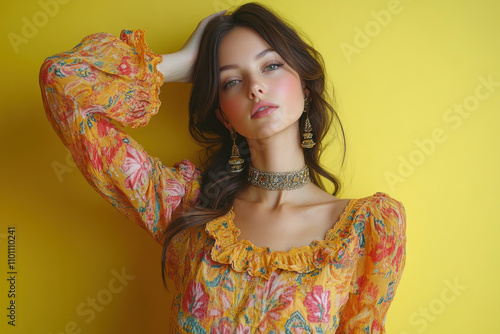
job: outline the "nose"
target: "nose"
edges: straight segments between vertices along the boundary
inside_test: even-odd
[[[253,99],[262,97],[266,92],[265,84],[263,83],[261,79],[254,77],[249,80],[249,85],[248,96],[252,101]]]

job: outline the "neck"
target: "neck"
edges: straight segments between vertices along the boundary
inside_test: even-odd
[[[300,145],[300,138],[297,122],[296,126],[292,126],[270,137],[259,139],[246,138],[250,148],[252,166],[263,171],[276,172],[285,172],[299,170],[305,166],[305,161],[303,149]]]
[[[252,166],[263,171],[274,172],[287,172],[300,170],[306,165],[304,155],[303,149],[300,145],[300,138],[297,121],[296,126],[292,126],[268,138],[258,139],[247,138],[251,154]],[[283,204],[293,202],[300,202],[304,195],[315,186],[310,183],[301,188],[290,190],[266,190],[250,185],[244,192],[240,194],[239,198],[245,201],[259,202],[268,207],[278,207]]]

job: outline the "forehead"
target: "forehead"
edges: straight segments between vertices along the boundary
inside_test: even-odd
[[[237,63],[253,59],[256,55],[262,51],[270,48],[269,44],[253,29],[246,27],[237,27],[232,30],[222,39],[219,50],[219,63],[221,67],[225,65]]]

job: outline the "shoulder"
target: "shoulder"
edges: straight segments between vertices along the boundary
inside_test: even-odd
[[[351,212],[357,234],[362,234],[366,237],[368,235],[373,239],[382,241],[390,236],[404,243],[406,230],[406,213],[403,203],[387,194],[382,192],[378,192],[373,195],[355,200],[354,206]]]
[[[404,220],[406,215],[404,206],[402,202],[392,197],[386,193],[378,192],[373,195],[367,197],[356,199],[354,206],[356,214],[372,215],[387,219],[395,220]]]

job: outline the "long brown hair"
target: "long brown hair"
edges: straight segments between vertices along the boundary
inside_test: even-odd
[[[297,72],[309,93],[309,114],[313,135],[318,144],[312,148],[304,150],[305,160],[310,170],[311,181],[325,190],[320,175],[333,183],[334,189],[332,194],[336,195],[340,190],[340,180],[322,167],[319,163],[322,148],[322,142],[333,120],[338,122],[343,141],[343,151],[342,166],[344,162],[346,148],[344,131],[337,114],[332,106],[327,101],[328,97],[325,91],[325,71],[322,57],[314,48],[303,41],[296,32],[280,18],[261,5],[254,3],[246,3],[232,13],[214,18],[204,30],[192,78],[193,83],[189,106],[189,127],[191,135],[201,144],[206,147],[206,157],[202,166],[204,170],[200,195],[197,205],[173,219],[165,230],[162,258],[162,276],[165,284],[166,256],[168,247],[173,237],[178,233],[188,228],[203,225],[229,211],[237,195],[248,186],[246,179],[248,164],[241,173],[231,173],[228,163],[233,142],[227,129],[216,116],[216,111],[219,107],[219,46],[225,35],[236,27],[248,27],[257,32],[284,60],[289,66]],[[251,159],[248,144],[244,138],[239,137],[237,141],[241,155],[248,163]],[[300,130],[304,128],[305,116],[299,119]]]

